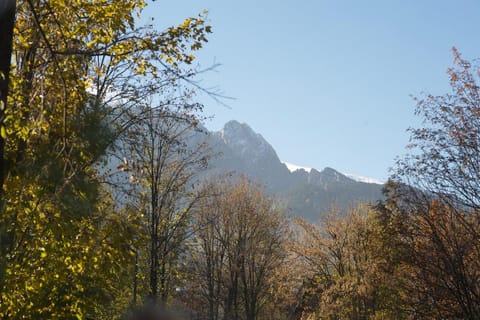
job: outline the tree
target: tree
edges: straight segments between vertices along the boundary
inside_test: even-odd
[[[186,240],[191,234],[191,216],[197,202],[203,193],[196,190],[197,181],[194,176],[206,166],[209,156],[205,144],[195,144],[192,140],[197,131],[194,113],[180,113],[190,108],[183,106],[177,110],[165,108],[156,108],[150,105],[138,107],[134,113],[135,120],[119,142],[119,159],[126,159],[117,167],[129,174],[125,176],[128,185],[124,191],[129,200],[126,205],[141,213],[147,220],[147,239],[150,249],[148,253],[149,299],[154,302],[166,303],[174,291],[174,283],[178,268],[179,259]],[[198,105],[192,104],[190,111],[195,112]]]
[[[154,93],[163,94],[174,80],[181,79],[192,86],[195,70],[189,65],[194,58],[193,53],[201,47],[210,31],[202,16],[187,19],[179,25],[159,32],[148,26],[136,27],[136,18],[147,3],[141,0],[114,1],[108,0],[82,1],[72,0],[18,1],[13,46],[10,93],[2,127],[2,137],[6,137],[3,169],[5,173],[4,200],[0,218],[1,260],[0,267],[0,317],[49,319],[118,317],[119,309],[126,306],[124,297],[113,296],[107,292],[127,292],[123,277],[130,268],[130,247],[136,245],[132,230],[137,227],[137,216],[115,208],[108,190],[104,187],[99,166],[115,142],[131,123],[120,122],[119,110],[127,110]],[[130,231],[124,239],[111,234],[116,227]]]
[[[422,117],[423,127],[410,129],[412,154],[398,160],[396,169],[387,192],[388,198],[386,207],[391,224],[396,227],[391,231],[398,234],[398,246],[403,249],[402,265],[406,271],[404,287],[408,303],[412,306],[411,314],[425,318],[466,319],[477,319],[480,311],[480,299],[478,283],[480,253],[478,245],[480,238],[480,166],[480,87],[478,86],[479,68],[462,58],[456,49],[453,49],[455,67],[448,70],[452,92],[448,94],[436,96],[429,94],[417,100],[416,114]]]
[[[448,69],[452,93],[437,96],[429,94],[421,98],[415,99],[417,103],[415,114],[422,118],[424,127],[408,129],[411,134],[409,148],[413,152],[403,158],[398,159],[396,169],[392,179],[397,182],[402,182],[439,197],[457,207],[463,207],[479,212],[480,206],[480,154],[480,88],[478,84],[478,68],[462,58],[456,49],[453,49],[455,67]]]
[[[270,317],[263,313],[273,295],[272,291],[275,272],[282,264],[285,258],[285,241],[288,234],[288,228],[280,208],[276,207],[272,199],[266,196],[260,188],[243,179],[233,184],[208,185],[207,188],[214,193],[212,197],[206,198],[200,207],[197,218],[199,229],[191,246],[192,271],[196,280],[192,289],[201,299],[201,304],[207,306],[206,310],[201,310],[207,319],[243,319],[252,320]]]
[[[296,220],[302,231],[297,243],[293,246],[293,250],[304,263],[304,281],[302,287],[302,297],[297,306],[298,317],[305,317],[312,316],[317,319],[401,319],[406,317],[402,312],[398,284],[398,279],[394,274],[390,258],[392,248],[384,245],[383,238],[384,229],[378,218],[376,211],[365,206],[360,206],[349,211],[346,216],[340,216],[336,213],[331,214],[319,227],[311,224],[301,219]]]
[[[386,212],[390,224],[389,233],[396,235],[396,240],[393,244],[401,253],[398,268],[401,273],[401,287],[405,309],[410,315],[419,318],[466,319],[474,319],[478,317],[479,307],[479,283],[478,279],[480,250],[477,237],[468,230],[473,225],[479,226],[478,216],[462,213],[448,205],[434,199],[428,207],[422,206],[410,210],[406,216],[404,212]],[[458,218],[461,213],[463,217]]]

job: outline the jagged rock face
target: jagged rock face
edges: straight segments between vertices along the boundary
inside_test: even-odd
[[[245,159],[249,159],[252,163],[261,165],[263,162],[271,160],[278,162],[280,161],[276,153],[270,144],[259,134],[254,132],[248,125],[240,123],[236,121],[228,121],[222,130],[214,134],[220,137],[227,146],[229,146],[236,155]]]
[[[289,175],[290,173],[286,166],[281,162],[272,146],[259,134],[254,132],[248,125],[240,123],[236,121],[229,121],[222,130],[210,133],[207,142],[212,148],[217,155],[211,162],[210,169],[216,172],[227,172],[235,174],[244,175],[263,184],[271,191],[278,191],[285,188],[287,181],[283,178]]]
[[[331,168],[326,168],[321,171],[312,168],[309,172],[301,169],[291,172],[285,164],[281,162],[273,147],[259,134],[254,132],[247,124],[242,124],[236,121],[229,121],[221,131],[207,133],[205,139],[212,149],[213,153],[218,155],[211,161],[206,174],[209,176],[228,173],[236,175],[245,175],[254,180],[265,185],[268,191],[285,201],[290,210],[290,215],[303,217],[313,221],[317,220],[328,210],[333,207],[343,210],[361,201],[372,202],[382,199],[382,185],[358,182]]]

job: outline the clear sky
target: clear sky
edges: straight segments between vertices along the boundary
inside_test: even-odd
[[[445,71],[452,63],[451,47],[455,46],[469,59],[480,57],[480,0],[474,0],[276,0],[248,0],[238,1],[216,0],[156,0],[144,14],[151,16],[162,26],[174,24],[205,9],[209,10],[209,21],[214,31],[207,46],[198,56],[198,61],[206,67],[216,61],[222,65],[217,71],[203,76],[204,86],[218,86],[226,95],[234,97],[227,108],[205,97],[199,97],[207,106],[207,114],[216,116],[206,124],[209,129],[218,130],[229,120],[233,119],[247,123],[269,141],[276,150],[281,160],[296,164],[321,169],[327,165],[340,171],[385,180],[396,156],[403,154],[408,141],[407,128],[420,123],[413,115],[414,104],[410,96],[425,91],[435,94],[448,92],[448,78]]]

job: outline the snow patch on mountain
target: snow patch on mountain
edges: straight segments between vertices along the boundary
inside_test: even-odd
[[[312,169],[312,168],[300,166],[283,161],[281,162],[284,164],[285,164],[290,172],[294,172],[298,170],[303,170],[309,173]]]
[[[377,184],[381,185],[385,183],[377,179],[369,177],[361,176],[353,174],[347,174],[345,173],[344,175],[358,182],[368,183],[373,184]]]

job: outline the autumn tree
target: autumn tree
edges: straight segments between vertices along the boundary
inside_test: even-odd
[[[212,195],[203,201],[197,216],[197,224],[199,228],[191,245],[192,273],[195,280],[189,287],[200,299],[201,312],[207,319],[260,319],[269,317],[265,312],[273,294],[272,290],[275,272],[285,259],[285,241],[289,232],[281,209],[275,206],[275,202],[263,193],[262,189],[243,179],[232,184],[207,185]]]
[[[135,120],[118,143],[118,155],[121,160],[117,168],[125,173],[123,192],[127,200],[125,205],[141,213],[146,219],[146,237],[149,248],[148,255],[148,298],[152,301],[158,301],[165,305],[175,289],[175,282],[178,276],[178,263],[187,238],[191,235],[191,216],[197,202],[202,196],[202,192],[195,186],[199,184],[196,175],[206,167],[209,156],[208,149],[204,143],[194,143],[194,135],[201,135],[193,119],[199,105],[194,104],[177,108],[156,107],[149,105],[138,107],[134,113]],[[189,109],[189,113],[184,112]]]
[[[122,280],[129,261],[137,215],[121,212],[114,206],[111,194],[103,187],[99,166],[116,140],[131,124],[122,121],[118,110],[128,110],[156,92],[160,95],[175,78],[190,84],[195,71],[189,64],[194,60],[193,52],[201,47],[210,28],[201,16],[189,18],[178,25],[158,31],[149,26],[137,26],[136,19],[147,3],[141,0],[121,1],[100,0],[90,1],[26,0],[17,2],[17,19],[14,30],[10,93],[1,135],[5,140],[5,161],[1,168],[5,171],[4,198],[0,219],[1,256],[0,261],[0,317],[13,319],[22,318],[50,319],[118,317],[120,308],[125,308],[127,300],[113,294],[127,291]],[[129,230],[124,237],[117,237],[119,230]]]
[[[404,158],[398,159],[396,170],[393,176],[393,181],[402,182],[433,194],[456,207],[461,207],[475,211],[480,210],[480,169],[478,165],[480,161],[480,90],[478,82],[478,67],[461,57],[457,50],[453,48],[454,60],[454,67],[448,70],[452,92],[444,95],[435,95],[429,94],[416,99],[417,105],[415,112],[423,121],[424,127],[408,129],[411,135],[408,147],[412,152]]]
[[[334,319],[400,319],[405,318],[399,301],[398,278],[394,276],[394,269],[389,258],[392,248],[384,245],[382,236],[384,229],[375,211],[365,206],[360,206],[349,211],[346,216],[342,216],[335,212],[331,213],[318,227],[301,219],[297,219],[297,223],[300,228],[299,238],[292,249],[304,263],[304,280],[302,286],[302,295],[297,305],[297,318]]]
[[[437,96],[429,94],[417,99],[416,114],[423,119],[423,127],[410,129],[412,153],[398,160],[392,183],[387,191],[388,199],[386,207],[389,211],[392,224],[396,226],[400,241],[398,245],[405,250],[403,264],[410,272],[406,273],[406,287],[413,314],[428,318],[435,317],[449,319],[478,319],[480,301],[478,288],[479,258],[478,244],[480,239],[479,217],[480,209],[480,169],[478,165],[480,158],[480,88],[478,84],[478,67],[465,59],[454,49],[454,67],[448,70],[452,92],[447,94]]]
[[[424,205],[409,209],[408,214],[394,206],[387,206],[381,210],[389,226],[386,231],[395,238],[391,245],[400,253],[397,257],[397,270],[401,278],[400,284],[404,309],[407,313],[413,317],[424,319],[432,318],[453,319],[475,319],[478,314],[478,298],[479,286],[478,277],[480,248],[476,236],[468,230],[473,225],[479,225],[477,216],[463,212],[437,200],[433,200],[426,206]]]

